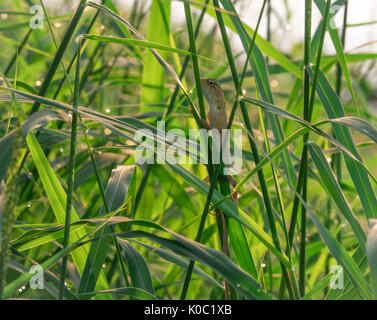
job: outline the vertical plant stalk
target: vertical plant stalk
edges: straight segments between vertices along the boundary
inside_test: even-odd
[[[100,192],[100,194],[102,199],[106,214],[108,214],[111,212],[106,198],[105,191],[102,184],[98,168],[88,137],[85,129],[83,129],[83,133],[85,142],[87,146],[91,162],[95,175]],[[121,268],[122,274],[124,278],[126,286],[129,286],[129,283],[127,275],[126,269],[121,252],[120,246],[115,236],[112,237],[116,250],[116,256],[114,257],[114,261],[118,258]],[[115,232],[115,227],[111,226],[113,234]],[[83,292],[87,291],[87,288],[83,288]],[[78,291],[80,292],[81,288],[81,283]],[[79,117],[81,121],[81,116],[79,116]]]
[[[306,272],[306,257],[305,253],[306,245],[306,211],[303,205],[301,207],[300,235],[299,258],[299,288],[301,296],[305,296]],[[305,39],[304,66],[309,65],[310,61],[311,35],[312,2],[312,0],[306,0],[305,5]],[[309,137],[309,133],[303,136],[303,153],[301,158],[301,162],[303,166],[303,179],[302,196],[304,201],[307,202],[307,170],[308,150],[306,146]],[[308,73],[304,70],[304,119],[310,122],[311,115],[309,117],[310,103],[309,97],[310,91],[310,79]]]
[[[341,161],[341,154],[339,153],[335,153],[332,157],[331,166],[337,177],[338,181],[341,181],[342,176]],[[343,74],[341,66],[339,62],[338,61],[336,68],[336,92],[339,97],[340,97],[341,88],[342,84],[342,76]],[[341,39],[342,43],[342,47],[345,48],[346,28],[347,28],[348,6],[348,1],[345,2],[343,21],[343,27]]]
[[[202,215],[199,228],[195,239],[196,242],[200,242],[203,233],[206,220],[214,191],[216,187],[217,182],[219,175],[221,165],[216,165],[215,170],[212,177],[210,187]],[[180,300],[185,300],[190,282],[191,277],[194,267],[195,262],[194,260],[190,260],[189,266],[188,266],[184,282],[183,288],[181,293]]]
[[[5,186],[5,190],[1,190],[3,186],[0,186],[0,196],[5,195],[5,201],[0,197],[0,272],[0,299],[2,298],[3,292],[6,282],[7,263],[8,263],[10,253],[9,244],[14,223],[17,217],[16,214],[16,206],[18,202],[17,182],[19,176],[17,167],[19,163],[22,145],[22,129],[19,121],[17,119],[17,127],[14,132],[13,141],[13,145],[11,161],[11,166],[9,170],[9,174]]]
[[[23,152],[21,152],[22,148],[22,128],[20,120],[22,117],[21,107],[18,103],[14,94],[15,93],[11,93],[12,101],[15,104],[17,117],[16,118],[16,126],[13,137],[13,145],[9,173],[5,185],[0,184],[0,299],[2,299],[4,289],[6,282],[7,263],[9,259],[10,253],[9,245],[14,223],[17,219],[16,208],[19,198],[19,194],[17,188],[17,184],[19,175],[18,166],[22,160]],[[11,88],[4,73],[0,69],[0,73],[7,87]],[[16,87],[16,82],[14,84]]]
[[[65,74],[63,76],[61,80],[58,85],[58,87],[54,94],[53,99],[55,100],[57,97],[66,79],[68,74],[69,74],[72,67],[75,61],[76,60],[78,47],[77,46],[75,54],[72,58],[67,68],[67,70]],[[94,24],[99,14],[99,11],[97,10],[95,15],[90,22],[88,27],[87,27],[86,31],[84,31],[85,34],[90,33],[90,31]],[[93,58],[93,54],[88,65],[87,69],[91,66],[91,62]],[[88,39],[83,39],[81,48],[87,40]],[[82,90],[83,84],[81,81],[80,87]],[[97,50],[93,51],[96,52],[96,51]]]
[[[316,60],[315,73],[313,79],[311,92],[310,89],[310,78],[306,68],[309,68],[310,58],[311,28],[311,24],[312,0],[306,0],[305,9],[305,36],[304,71],[304,119],[309,122],[311,122],[312,114],[316,92],[316,88],[320,64],[326,27],[326,23],[331,5],[331,0],[327,0],[325,13],[322,20],[320,40]],[[299,288],[301,296],[305,296],[306,258],[305,260],[306,238],[306,210],[304,206],[301,206],[300,242],[299,257]],[[308,151],[307,142],[309,138],[309,132],[303,136],[303,149],[301,157],[297,187],[297,192],[302,194],[302,198],[306,203],[307,197],[307,186],[308,178],[307,171]],[[292,246],[299,205],[299,198],[296,193],[294,201],[289,232],[289,243],[288,250],[290,250]]]
[[[205,120],[206,116],[204,102],[200,79],[200,72],[197,58],[196,53],[195,35],[193,29],[190,7],[188,3],[184,3],[184,7],[187,27],[189,36],[191,56],[192,60],[199,104],[199,110],[201,119]],[[208,215],[208,210],[211,203],[212,196],[219,176],[220,166],[216,166],[215,172],[213,172],[213,168],[210,160],[208,168],[207,166],[211,182],[210,188],[205,205],[203,211],[200,224],[195,240],[198,242],[200,242],[202,234],[204,230],[206,219]],[[185,300],[190,282],[195,262],[194,260],[190,260],[190,262],[186,274],[180,298],[180,300]],[[226,297],[228,292],[225,292]],[[227,287],[225,285],[225,290]]]
[[[342,157],[341,153],[335,153],[331,155],[331,168],[335,174],[339,183],[341,182],[342,178]],[[340,98],[341,89],[342,85],[342,77],[343,73],[339,61],[336,66],[336,92],[339,98]],[[342,47],[345,48],[345,43],[347,23],[348,11],[348,0],[345,3],[343,19],[343,26],[342,33],[341,37]],[[328,212],[327,220],[325,225],[329,230],[331,222],[331,201],[329,198],[328,201],[327,208]],[[326,260],[325,275],[329,273],[330,256],[328,256]],[[338,234],[338,240],[341,236],[341,229]],[[328,291],[327,287],[325,289],[325,295]],[[333,133],[334,138],[336,133]]]
[[[267,0],[267,41],[271,43],[271,15],[272,11],[271,0]],[[272,273],[272,269],[271,256],[270,252],[266,252],[266,256],[268,272],[269,280],[270,282],[269,291],[272,292],[273,284]],[[269,61],[269,58],[267,55],[266,60],[266,64],[268,68]],[[263,277],[263,281],[265,281],[264,276],[264,272],[262,273]],[[257,29],[256,32],[257,34]]]
[[[51,64],[46,75],[38,93],[38,95],[43,97],[46,93],[60,63],[64,53],[67,47],[80,20],[86,6],[86,0],[80,0],[80,2],[66,30],[64,34],[63,38]],[[35,102],[31,108],[30,115],[39,110],[40,104],[39,102]]]
[[[271,4],[271,0],[267,0],[267,41],[270,42],[271,40],[271,13],[272,9]],[[266,57],[266,62],[268,65],[269,58],[270,57]]]
[[[73,112],[72,115],[71,136],[70,149],[70,153],[68,175],[68,183],[67,196],[66,213],[64,235],[63,248],[67,248],[69,244],[70,229],[71,217],[71,212],[73,201],[74,176],[75,166],[75,160],[76,156],[75,151],[76,147],[77,125],[77,120],[78,116],[76,112]],[[80,59],[81,43],[81,39],[79,39],[78,44],[77,57],[76,70],[74,92],[73,107],[75,111],[78,106],[79,97],[80,91]],[[59,300],[63,299],[66,274],[67,263],[68,259],[68,255],[64,255],[62,262],[61,275],[59,290]]]
[[[167,110],[163,117],[163,119],[167,118],[167,121],[170,120],[166,117],[168,117],[172,110],[173,110],[175,102],[179,92],[180,86],[176,85],[168,106]],[[195,30],[194,35],[194,39],[196,39],[199,33],[200,27],[202,23],[207,7],[209,0],[206,0],[198,20]],[[181,73],[180,71],[179,79],[182,80],[187,68],[188,64],[190,60],[190,56],[188,55],[187,55],[184,60],[182,66]]]
[[[12,57],[4,72],[5,75],[8,75],[9,72],[13,66],[13,65],[21,51],[27,42],[31,34],[33,29],[31,27],[23,39],[21,43],[16,50],[16,51]]]
[[[199,104],[199,109],[201,118],[204,119],[206,118],[203,96],[200,79],[200,72],[198,62],[195,40],[195,36],[194,34],[192,20],[190,6],[189,4],[185,2],[184,7],[187,28],[189,37],[191,57],[193,66],[196,87],[197,91],[197,95]]]
[[[65,32],[62,40],[52,62],[51,63],[49,68],[38,93],[38,95],[44,97],[55,74],[59,64],[68,45],[78,24],[85,9],[86,5],[86,0],[81,0]],[[39,110],[40,103],[35,101],[30,111],[29,116]],[[20,172],[26,160],[28,153],[26,153],[23,158],[19,166],[18,172]]]
[[[234,101],[229,119],[228,126],[232,123],[238,103],[238,96],[240,95],[242,88],[242,82],[238,79],[238,74],[231,49],[223,18],[221,13],[216,9],[216,14],[226,52],[234,83],[237,91],[236,94],[237,99]],[[259,170],[257,174],[259,179],[264,202],[266,210],[271,233],[274,244],[280,252],[281,248],[273,215],[271,203],[263,170]],[[245,103],[243,101],[239,101],[246,129],[250,135],[248,133],[248,139],[256,166],[260,161],[258,149],[253,136],[253,131],[251,123]],[[282,264],[281,265],[284,280],[287,282],[288,290],[292,298],[297,296],[294,283],[294,279],[292,273],[288,274],[286,267]],[[250,43],[248,58],[250,58],[254,41]],[[218,0],[213,0],[214,7],[219,9],[219,4]],[[246,65],[243,70],[243,75],[242,79],[244,78]],[[264,1],[263,8],[265,7],[266,1]],[[256,36],[257,32],[255,32],[254,37]]]

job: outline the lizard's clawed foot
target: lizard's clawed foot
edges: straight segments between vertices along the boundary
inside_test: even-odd
[[[201,121],[203,128],[207,129],[208,131],[210,128],[210,127],[207,121],[208,120],[201,119]]]

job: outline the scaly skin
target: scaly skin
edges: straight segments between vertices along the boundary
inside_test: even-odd
[[[223,92],[218,82],[213,78],[206,79],[201,79],[201,84],[204,95],[209,105],[209,110],[207,113],[207,121],[202,124],[209,129],[216,129],[221,130],[227,128],[227,116],[226,111],[225,100]]]
[[[223,91],[220,86],[216,79],[212,78],[206,79],[201,79],[201,84],[203,93],[208,103],[209,107],[207,114],[207,119],[202,121],[203,126],[208,129],[216,129],[220,131],[220,138],[222,135],[222,130],[227,128],[227,120],[226,107],[224,95]],[[223,245],[222,243],[223,252],[228,255],[229,253],[228,235],[226,225],[224,214],[221,211],[221,218],[223,230]],[[230,292],[229,285],[225,280],[225,296],[227,300],[230,299]],[[233,186],[237,183],[232,176],[228,176],[229,181]],[[237,194],[235,193],[231,196],[233,196],[233,201],[237,206]]]
[[[208,129],[218,129],[220,132],[220,138],[221,136],[221,130],[226,129],[227,127],[227,120],[226,107],[224,95],[223,91],[221,87],[215,78],[201,78],[201,84],[203,93],[208,103],[209,107],[207,114],[207,120],[202,120],[203,126]],[[228,176],[229,181],[233,187],[236,185],[236,182],[232,176]],[[233,193],[233,201],[237,206],[237,195]]]

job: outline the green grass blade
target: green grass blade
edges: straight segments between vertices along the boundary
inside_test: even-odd
[[[143,66],[142,81],[141,104],[144,105],[154,104],[163,102],[164,92],[164,80],[165,70],[156,59],[154,59],[152,52],[147,51],[145,55]],[[149,19],[148,29],[146,39],[151,42],[158,42],[164,45],[169,45],[170,21],[170,8],[171,4],[169,0],[157,0],[152,2]],[[141,107],[141,112],[154,111],[156,107],[143,107]],[[162,59],[166,59],[166,53],[161,53]]]
[[[125,254],[128,266],[129,272],[133,286],[134,287],[142,289],[154,295],[154,290],[150,273],[148,266],[146,262],[143,257],[130,242],[120,239],[116,239],[119,243]]]
[[[111,239],[109,238],[103,238],[92,243],[90,249],[80,283],[79,289],[79,293],[90,292],[94,290],[102,269],[102,266],[105,261],[107,253],[108,252]],[[121,207],[125,201],[129,188],[130,190],[131,181],[135,172],[135,166],[118,166],[118,168],[114,169],[108,183],[106,191],[106,202],[109,211],[114,211]],[[113,232],[114,230],[112,226],[106,226],[100,230],[95,235],[95,237],[99,237],[105,234]],[[99,216],[103,216],[107,213],[104,204],[99,212]]]
[[[361,164],[356,162],[352,159],[346,157],[345,160],[348,171],[352,179],[361,201],[365,213],[368,219],[377,217],[377,201],[374,190],[371,185],[366,171]],[[342,105],[338,97],[325,76],[322,72],[319,72],[318,79],[317,93],[330,119],[339,118],[344,117],[345,113]],[[333,129],[337,140],[345,146],[355,157],[361,161],[361,157],[356,147],[349,129],[333,123]],[[312,71],[308,68],[310,76],[313,77]]]
[[[326,159],[325,155],[321,149],[317,144],[313,143],[308,143],[308,148],[311,156],[317,168],[319,174],[323,183],[326,188],[326,190],[336,204],[339,210],[344,216],[349,223],[362,249],[366,254],[366,236],[360,224],[349,205],[334,174]]]
[[[66,194],[53,170],[49,164],[36,138],[30,133],[29,133],[26,139],[28,146],[39,174],[54,213],[58,223],[64,224],[65,218]],[[89,251],[89,245],[85,245],[78,248],[72,252],[72,258],[80,274],[83,273],[85,264]],[[99,289],[107,289],[108,285],[103,273],[101,271],[97,287]],[[85,231],[81,229],[70,236],[70,243],[73,243],[85,235]],[[71,219],[73,222],[79,220],[78,216],[73,207],[72,210],[72,217]]]

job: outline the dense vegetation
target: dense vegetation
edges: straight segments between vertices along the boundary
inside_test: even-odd
[[[354,27],[347,24],[348,0],[305,0],[305,25],[292,25],[306,30],[304,42],[284,53],[274,46],[274,31],[270,25],[271,15],[280,15],[274,9],[274,1],[251,1],[254,10],[259,10],[259,20],[243,22],[238,16],[239,0],[202,0],[175,2],[184,8],[185,20],[175,24],[171,0],[135,1],[129,11],[120,11],[116,1],[76,1],[72,11],[45,8],[43,1],[17,0],[0,4],[0,90],[0,226],[0,297],[42,299],[373,299],[377,269],[376,236],[370,229],[377,214],[376,182],[377,134],[371,101],[376,98],[371,67],[377,57],[375,53],[347,53],[343,50],[347,29]],[[230,127],[243,130],[241,173],[234,176],[238,198],[235,205],[232,201],[233,187],[221,172],[221,166],[213,163],[135,163],[135,149],[141,141],[134,134],[141,128],[167,146],[175,144],[167,137],[157,136],[157,121],[165,121],[165,130],[182,129],[188,141],[190,129],[201,127],[206,109],[199,78],[216,78],[224,89]],[[34,289],[34,273],[29,271],[36,264],[43,269],[44,289]],[[44,28],[38,29],[40,21],[29,9],[33,4],[39,6]],[[243,48],[240,52],[231,46],[230,36],[239,38]],[[329,56],[323,48],[325,38],[337,54]],[[343,26],[334,27],[333,15],[343,15]],[[311,17],[317,9],[323,18],[317,25]],[[259,27],[262,19],[267,19],[267,33]],[[154,146],[155,161],[163,151]],[[200,157],[200,150],[195,150],[193,157]],[[180,154],[180,159],[188,159],[186,154]]]

